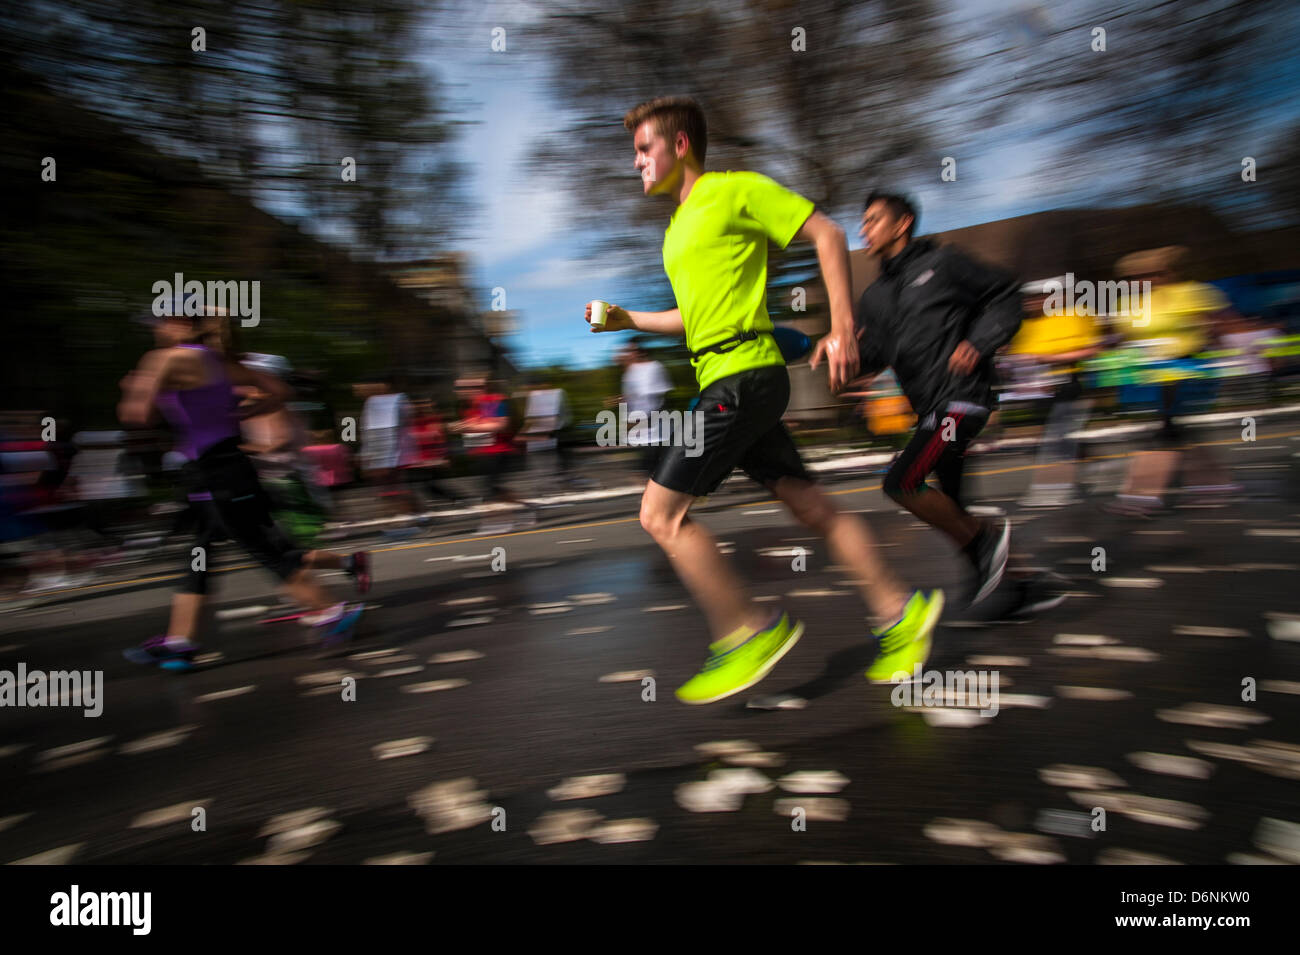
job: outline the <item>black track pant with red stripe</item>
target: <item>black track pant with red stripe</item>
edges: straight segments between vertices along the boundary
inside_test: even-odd
[[[931,473],[936,473],[941,491],[962,506],[961,488],[967,448],[988,421],[988,413],[949,410],[927,416],[908,444],[893,462],[883,482],[883,491],[895,500],[927,491],[926,477]]]

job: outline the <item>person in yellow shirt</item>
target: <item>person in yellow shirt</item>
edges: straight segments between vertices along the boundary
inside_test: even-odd
[[[1182,279],[1181,272],[1188,251],[1182,246],[1171,246],[1132,253],[1118,261],[1115,268],[1118,279],[1140,284],[1145,304],[1127,317],[1116,317],[1112,326],[1130,346],[1140,349],[1149,369],[1146,377],[1159,383],[1159,410],[1161,421],[1155,448],[1135,454],[1124,486],[1109,510],[1127,516],[1146,517],[1163,508],[1168,486],[1186,453],[1203,483],[1185,486],[1185,490],[1213,494],[1233,491],[1226,469],[1207,448],[1188,447],[1184,430],[1174,419],[1187,413],[1197,371],[1191,360],[1211,342],[1218,321],[1231,312],[1227,298],[1211,285]]]
[[[756,172],[705,172],[707,133],[703,110],[690,98],[665,97],[640,104],[625,115],[645,196],[669,196],[676,204],[663,242],[663,260],[678,306],[666,312],[640,312],[609,305],[606,322],[591,331],[637,330],[685,336],[701,391],[691,419],[701,431],[692,442],[683,433],[667,442],[642,499],[641,524],[669,557],[678,576],[704,610],[714,640],[702,671],[676,692],[681,702],[697,704],[723,699],[759,682],[802,636],[804,624],[779,611],[773,615],[747,597],[742,583],[719,553],[713,536],[687,513],[697,498],[712,492],[737,466],[779,498],[800,522],[825,536],[832,553],[861,583],[863,598],[883,625],[874,630],[879,654],[866,676],[874,682],[892,682],[925,662],[943,603],[943,593],[908,592],[880,556],[868,525],[857,515],[841,511],[808,473],[782,420],[789,398],[789,378],[766,306],[767,253],[769,241],[783,248],[796,238],[814,243],[828,291],[832,330],[814,350],[812,365],[826,359],[833,391],[854,377],[859,361],[852,314],[848,250],[843,230],[805,198]]]
[[[1034,364],[1047,374],[1052,392],[1049,414],[1045,422],[1031,485],[1021,503],[1028,507],[1059,507],[1078,502],[1075,474],[1081,444],[1072,436],[1086,424],[1092,402],[1085,396],[1080,374],[1080,363],[1098,353],[1102,344],[1095,317],[1066,307],[1061,314],[1048,314],[1047,305],[1053,292],[1061,289],[1066,279],[1062,277],[1023,285],[1025,317],[1017,334],[1008,346],[1007,355]]]

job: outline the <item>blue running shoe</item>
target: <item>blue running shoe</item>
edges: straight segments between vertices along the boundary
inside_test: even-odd
[[[192,669],[199,647],[187,641],[169,645],[165,636],[160,635],[147,640],[138,646],[123,651],[123,656],[130,662],[145,665],[157,665],[166,670],[181,671]]]
[[[336,620],[322,622],[317,628],[322,644],[326,647],[333,647],[348,642],[353,638],[356,626],[365,608],[364,603],[353,603],[345,606],[340,616]]]

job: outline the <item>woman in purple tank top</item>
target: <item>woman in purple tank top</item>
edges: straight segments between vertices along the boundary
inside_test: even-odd
[[[186,582],[173,598],[169,631],[125,652],[128,659],[179,671],[193,666],[198,649],[195,639],[207,588],[207,563],[212,559],[211,544],[228,537],[239,543],[257,560],[280,577],[289,596],[308,610],[300,620],[317,628],[322,641],[330,645],[351,639],[364,605],[337,602],[310,576],[309,569],[344,569],[353,576],[362,594],[370,587],[370,558],[364,551],[345,556],[322,550],[303,551],[272,519],[270,501],[259,482],[252,464],[239,446],[241,418],[275,411],[292,393],[281,381],[235,362],[230,320],[210,306],[205,317],[165,317],[154,323],[157,348],[144,356],[138,367],[123,379],[123,398],[118,407],[119,418],[128,426],[148,426],[158,412],[174,432],[177,450],[189,460],[183,472],[188,499],[198,518],[196,545],[187,555]],[[254,386],[263,398],[241,405],[239,386]]]

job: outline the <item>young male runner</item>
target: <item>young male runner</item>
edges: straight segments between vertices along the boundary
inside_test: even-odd
[[[976,262],[949,247],[913,238],[917,215],[915,206],[904,197],[873,191],[865,203],[859,234],[869,255],[880,260],[880,276],[863,292],[855,316],[862,373],[880,372],[891,365],[918,418],[917,431],[890,468],[883,483],[884,492],[923,521],[947,534],[971,562],[976,576],[971,604],[980,602],[995,590],[1005,570],[1009,549],[1009,521],[988,524],[971,515],[962,504],[961,487],[967,446],[985,425],[994,406],[992,355],[1014,337],[1022,318],[1017,282],[1011,276]],[[938,475],[939,489],[924,483],[931,471]]]
[[[765,306],[768,241],[784,247],[796,237],[815,243],[830,298],[832,331],[814,353],[813,361],[828,360],[832,388],[839,388],[857,368],[851,322],[848,256],[843,231],[804,198],[753,172],[703,172],[707,135],[702,108],[688,98],[658,98],[629,110],[623,124],[634,135],[635,167],[642,173],[644,195],[669,195],[678,204],[664,237],[663,259],[679,307],[665,312],[638,312],[610,306],[604,330],[636,329],[686,337],[701,390],[702,453],[690,455],[682,444],[665,447],[642,499],[641,524],[669,556],[680,579],[704,610],[714,639],[702,671],[676,692],[684,703],[709,703],[735,694],[759,682],[801,637],[804,625],[778,610],[774,615],[749,600],[728,562],[719,555],[713,535],[687,515],[697,496],[710,494],[737,465],[782,500],[799,521],[825,536],[837,561],[851,567],[872,612],[885,625],[872,632],[880,639],[879,655],[866,674],[874,682],[889,682],[928,659],[932,632],[942,611],[943,594],[909,593],[879,559],[868,526],[856,515],[839,512],[806,470],[781,419],[789,400],[789,379]]]

